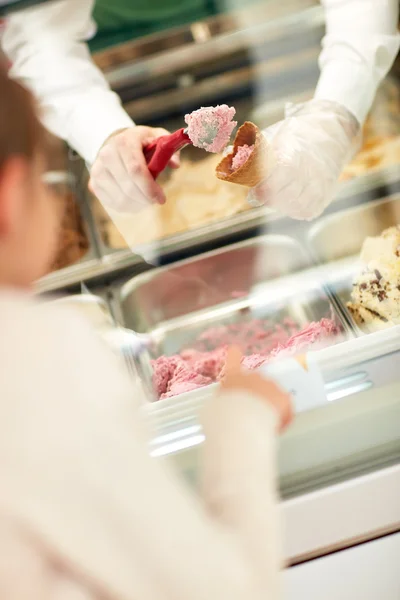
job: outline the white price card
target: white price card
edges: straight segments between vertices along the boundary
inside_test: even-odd
[[[260,367],[259,371],[274,380],[281,388],[290,393],[293,399],[295,412],[299,412],[322,406],[327,402],[327,398],[323,376],[320,368],[316,360],[314,353],[308,353],[295,358],[285,359]]]

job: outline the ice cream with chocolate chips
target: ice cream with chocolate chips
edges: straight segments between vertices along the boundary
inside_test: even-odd
[[[358,325],[369,331],[374,331],[395,325],[400,324],[400,225],[384,230],[380,236],[366,238],[362,248],[361,258],[364,268],[354,281],[351,301],[347,306]]]

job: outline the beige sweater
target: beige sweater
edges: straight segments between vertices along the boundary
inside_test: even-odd
[[[122,364],[77,315],[56,307],[36,306],[33,300],[3,291],[0,295],[0,547],[0,598],[10,600],[266,600],[276,600],[279,596],[280,542],[275,484],[275,414],[265,401],[239,393],[216,396],[205,409],[203,417],[206,440],[201,464],[202,486],[200,497],[194,495],[177,474],[160,461],[149,457],[145,425],[139,409],[139,392],[125,375]]]

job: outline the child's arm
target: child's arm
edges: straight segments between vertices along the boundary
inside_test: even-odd
[[[221,393],[210,401],[204,412],[204,427],[207,438],[203,453],[203,496],[212,515],[234,533],[252,567],[254,576],[258,576],[260,585],[265,591],[265,598],[278,598],[280,571],[282,567],[282,536],[276,484],[277,476],[276,433],[286,427],[292,417],[290,397],[278,389],[276,385],[253,372],[246,373],[240,369],[240,356],[231,350]]]
[[[126,378],[116,358],[75,318],[51,316],[46,308],[46,323],[19,321],[20,332],[14,332],[14,340],[24,342],[19,351],[19,365],[30,365],[24,379],[14,383],[20,391],[0,404],[0,498],[2,506],[43,540],[70,572],[86,578],[112,597],[124,599],[225,600],[274,599],[278,596],[277,580],[280,563],[274,473],[276,416],[264,394],[276,394],[275,387],[259,392],[250,385],[252,391],[225,389],[222,395],[208,407],[205,424],[207,436],[204,459],[206,506],[193,496],[184,483],[166,464],[149,457],[145,428],[133,400],[138,393]],[[36,354],[26,345],[26,340],[38,340]],[[214,476],[221,477],[217,486]]]

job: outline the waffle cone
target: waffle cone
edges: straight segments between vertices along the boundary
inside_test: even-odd
[[[267,175],[268,155],[268,144],[258,127],[251,122],[246,122],[238,129],[233,146],[233,151],[222,159],[216,167],[216,174],[217,178],[228,182],[250,187],[254,187],[260,183]],[[234,171],[232,171],[232,160],[236,153],[237,148],[246,144],[250,146],[254,144],[254,150],[243,165]]]

